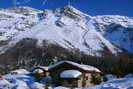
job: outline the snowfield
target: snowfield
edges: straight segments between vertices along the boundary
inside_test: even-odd
[[[21,73],[28,70],[20,69],[18,70],[14,70],[20,74],[14,74],[8,73],[10,74],[3,75],[3,80],[0,80],[0,89],[44,89],[45,84],[39,83],[40,82],[35,82],[34,78],[31,76],[27,74]],[[114,78],[106,82],[102,83],[99,85],[93,86],[86,88],[74,88],[77,89],[133,89],[133,78],[132,74],[128,74],[130,75],[125,76],[125,78],[118,78],[120,79]],[[71,88],[65,88],[67,87],[58,86],[60,87],[54,87],[52,88],[52,87],[48,89],[69,89]],[[108,77],[112,78],[111,74],[110,76],[109,74]]]
[[[17,74],[12,74],[10,73],[3,76],[4,80],[0,80],[0,89],[43,89],[44,88],[44,84],[43,84],[36,82],[35,81],[33,77],[31,76],[26,75],[28,74],[21,73],[27,70],[22,69],[20,70],[15,71],[17,70],[13,71],[19,73]]]
[[[115,79],[104,83],[100,85],[89,87],[91,88],[82,88],[85,89],[133,89],[133,78],[123,78],[119,79]]]

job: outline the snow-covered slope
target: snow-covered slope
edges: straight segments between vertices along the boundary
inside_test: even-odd
[[[34,38],[38,40],[38,45],[41,46],[43,41],[43,40],[47,40],[51,42],[52,43],[57,44],[61,46],[70,50],[71,49],[78,49],[83,52],[90,55],[96,56],[100,56],[104,54],[105,52],[109,52],[115,54],[122,52],[121,48],[128,51],[129,52],[133,53],[133,24],[133,19],[128,17],[120,16],[108,16],[110,15],[104,16],[96,16],[94,17],[87,15],[76,9],[71,6],[67,6],[63,8],[58,8],[52,11],[53,10],[46,10],[42,11],[38,10],[28,7],[15,7],[4,9],[0,9],[0,51],[1,53],[12,47],[24,38]]]
[[[57,44],[61,46],[70,50],[71,49],[78,49],[83,52],[87,54],[95,56],[99,56],[103,55],[103,52],[109,52],[115,54],[116,54],[123,51],[119,48],[122,48],[130,52],[133,52],[132,31],[132,25],[133,19],[131,18],[126,17],[122,16],[99,16],[93,17],[85,14],[76,9],[71,6],[66,6],[66,7],[53,10],[46,10],[42,11],[34,9],[27,7],[20,7],[16,8],[16,7],[4,9],[0,9],[0,51],[3,52],[12,47],[17,43],[24,38],[34,38],[38,40],[38,45],[41,46],[43,41],[43,40],[47,40],[55,44]],[[125,42],[126,39],[126,44]]]
[[[99,30],[108,41],[109,39],[109,41],[117,46],[126,50],[129,52],[133,53],[133,18],[130,18],[125,16],[111,15],[113,16],[109,15],[105,15],[103,16],[99,16],[93,17],[92,23],[93,23],[97,30],[98,32]]]
[[[6,50],[4,46],[7,45],[8,45],[8,42],[12,40],[12,38],[23,31],[29,30],[30,29],[36,24],[40,21],[41,17],[40,18],[40,13],[42,13],[42,11],[37,10],[39,11],[37,11],[28,7],[22,7],[16,8],[12,7],[14,8],[2,9],[0,9],[0,51],[5,50]],[[4,50],[3,48],[4,47]]]

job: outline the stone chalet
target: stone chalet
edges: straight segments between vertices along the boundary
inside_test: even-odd
[[[94,84],[92,80],[92,76],[94,73],[99,76],[101,76],[101,71],[98,69],[92,66],[82,64],[74,63],[76,62],[66,61],[62,61],[58,62],[53,65],[47,67],[43,66],[40,66],[33,68],[32,72],[33,71],[34,71],[38,69],[43,70],[44,72],[44,77],[45,75],[45,74],[49,73],[53,80],[53,83],[56,84],[58,85],[56,86],[61,86],[73,88],[78,87],[78,88],[90,86]]]

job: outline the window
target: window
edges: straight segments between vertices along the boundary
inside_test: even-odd
[[[89,80],[88,75],[87,77],[86,75],[85,80]]]
[[[68,84],[73,84],[73,81],[72,80],[68,80]]]
[[[91,78],[91,74],[90,73],[86,73],[85,76],[85,80],[89,80]]]

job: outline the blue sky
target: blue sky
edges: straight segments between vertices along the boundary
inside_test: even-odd
[[[71,5],[72,5],[76,8],[86,13],[94,16],[95,15],[121,15],[133,17],[133,0],[71,0]],[[39,9],[52,9],[60,7],[62,7],[68,4],[68,0],[47,0],[47,1],[43,7],[42,2],[45,0],[17,0],[21,2],[18,6],[28,6]],[[0,0],[0,8],[4,8],[13,6],[13,0]],[[30,1],[28,2],[25,1]]]

